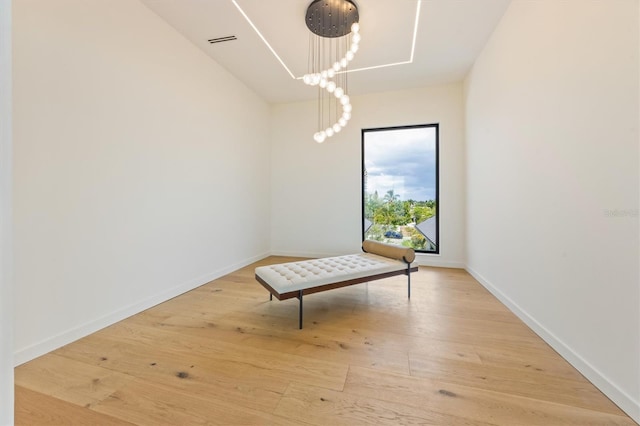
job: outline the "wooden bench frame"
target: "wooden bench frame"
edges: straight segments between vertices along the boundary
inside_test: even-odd
[[[405,261],[407,265],[406,269],[378,274],[342,281],[320,285],[298,290],[283,293],[279,293],[260,277],[256,274],[255,279],[270,292],[270,300],[273,300],[274,295],[279,301],[294,298],[299,298],[299,329],[303,329],[303,296],[311,294],[371,281],[388,278],[393,276],[402,275],[407,275],[408,287],[408,298],[411,298],[411,272],[418,272],[418,266],[413,266]]]

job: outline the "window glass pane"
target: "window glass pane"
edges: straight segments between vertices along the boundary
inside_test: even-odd
[[[363,238],[411,247],[420,252],[438,253],[439,230],[438,205],[438,124],[375,129],[363,129],[362,134],[363,166]]]

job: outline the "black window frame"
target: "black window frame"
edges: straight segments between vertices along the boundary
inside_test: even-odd
[[[436,233],[435,250],[425,250],[415,249],[415,253],[440,255],[440,202],[439,197],[440,193],[439,184],[440,179],[439,154],[439,123],[430,123],[428,124],[420,124],[400,126],[381,127],[371,128],[362,128],[361,133],[361,223],[362,241],[364,241],[366,232],[365,229],[365,173],[366,169],[365,164],[365,135],[369,132],[403,130],[421,128],[435,128],[435,209]]]

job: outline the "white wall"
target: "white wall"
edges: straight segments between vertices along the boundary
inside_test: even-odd
[[[12,213],[12,115],[12,97],[11,24],[11,0],[0,0],[0,425],[13,425],[14,398],[13,353],[13,320],[12,235],[11,217]]]
[[[639,206],[638,137],[638,74],[639,70],[638,4],[637,0],[596,1],[572,0],[514,1],[473,67],[466,83],[467,177],[467,257],[469,270],[550,344],[630,415],[640,422],[640,347],[638,210]]]
[[[353,118],[339,134],[318,145],[313,139],[317,120],[316,101],[274,105],[272,119],[272,236],[272,252],[276,254],[307,256],[313,257],[358,252],[361,245],[361,193],[362,189],[361,166],[361,129],[419,124],[440,123],[440,256],[428,255],[417,256],[420,264],[460,267],[464,265],[464,144],[463,92],[461,83],[403,91],[351,96],[353,107]]]
[[[15,334],[16,361],[20,363],[267,255],[269,251],[269,106],[139,2],[130,0],[15,0],[14,5],[14,100]]]

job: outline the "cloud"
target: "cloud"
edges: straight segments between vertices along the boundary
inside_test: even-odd
[[[403,200],[411,199],[420,201],[424,200],[435,199],[436,176],[435,163],[436,156],[435,149],[435,127],[423,127],[419,128],[373,131],[365,132],[364,156],[367,173],[367,192],[377,191],[382,196],[391,189]]]

